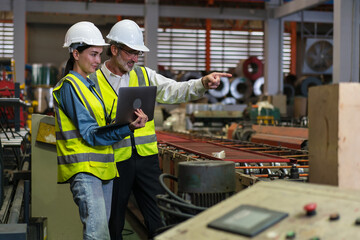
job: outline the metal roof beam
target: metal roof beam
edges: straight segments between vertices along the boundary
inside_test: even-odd
[[[11,0],[2,0],[0,6],[0,11],[13,11],[13,1]]]
[[[89,3],[84,2],[38,1],[27,1],[27,11],[30,12],[64,13],[71,14],[93,14],[102,15],[102,14],[119,16],[117,15],[132,16],[143,16],[145,5],[143,4],[133,4],[111,3],[99,3],[95,2]],[[192,7],[183,7],[160,5],[159,17],[170,17],[193,18],[196,16],[197,18],[212,19],[236,19],[259,20],[265,19],[266,14],[265,10],[244,9],[222,8]]]
[[[294,0],[290,2],[289,2],[278,7],[273,10],[273,18],[281,18],[303,10],[311,8],[321,4],[327,1],[328,0]]]
[[[69,14],[87,14],[125,16],[144,16],[145,4],[133,4],[111,3],[103,3],[93,2],[89,3],[85,2],[39,1],[27,1],[27,11],[30,12],[64,13]],[[159,17],[166,17],[194,18],[195,15],[196,18],[213,19],[236,19],[259,20],[265,19],[266,15],[266,10],[243,9],[223,8],[193,7],[183,7],[160,5],[159,8]]]
[[[144,16],[145,12],[145,4],[139,4],[107,3],[90,2],[92,3],[83,2],[55,1],[46,1],[26,0],[26,12],[39,13],[54,13],[73,14],[119,16]],[[264,20],[269,16],[269,12],[266,10],[244,9],[226,8],[191,7],[184,7],[164,5],[159,5],[159,17],[191,18],[195,17],[205,19],[222,19],[245,20]],[[331,23],[333,22],[333,12],[307,11],[300,12],[292,11],[286,14],[284,21]],[[310,4],[312,2],[311,7],[316,2],[320,3],[326,0],[295,0],[275,9],[275,13],[278,12],[276,16],[280,16],[282,10],[281,9],[287,5],[297,3],[303,6],[302,2]],[[2,4],[0,4],[0,11],[12,11],[12,0],[2,0]]]
[[[84,2],[80,2],[48,1],[31,1],[27,0],[27,12],[57,13],[72,14],[76,14],[107,15],[113,15],[117,16],[121,15],[128,16],[144,16],[144,4],[126,4],[112,3]]]
[[[298,12],[291,15],[287,16],[283,18],[284,21],[299,22],[326,23],[333,23],[333,20],[334,16],[332,12],[311,11],[301,11],[303,12]]]
[[[199,7],[186,7],[170,6],[166,6],[160,5],[160,17],[164,17],[187,18],[194,18],[194,17],[202,19],[226,19],[249,20],[265,20],[267,14],[266,10],[245,9],[233,8],[221,8]]]

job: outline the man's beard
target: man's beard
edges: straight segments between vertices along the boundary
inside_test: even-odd
[[[134,68],[135,62],[133,62],[133,66],[131,68],[126,64],[130,61],[126,62],[120,57],[119,61],[118,59],[118,64],[120,68],[121,71],[125,73],[128,73],[129,72]]]

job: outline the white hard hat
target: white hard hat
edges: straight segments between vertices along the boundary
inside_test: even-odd
[[[107,36],[108,39],[125,45],[132,49],[144,52],[148,52],[149,50],[144,44],[142,32],[140,28],[135,22],[131,20],[126,19],[118,22],[112,27],[108,35]]]
[[[93,46],[104,46],[108,45],[103,38],[103,37],[100,31],[93,23],[86,21],[81,21],[71,26],[68,30],[66,34],[64,43],[63,47],[70,47],[72,44],[77,43],[82,43]]]

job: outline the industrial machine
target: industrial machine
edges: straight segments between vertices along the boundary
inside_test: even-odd
[[[165,173],[160,176],[160,182],[164,189],[166,194],[157,195],[158,205],[162,212],[163,220],[165,228],[161,230],[167,229],[183,221],[188,219],[231,196],[235,191],[235,170],[233,162],[215,161],[208,161],[194,161],[180,162],[178,166],[179,170],[178,177]],[[171,179],[176,181],[178,185],[178,190],[177,194],[171,191],[164,182],[164,179]]]
[[[256,240],[271,239],[328,239],[332,240],[343,239],[358,239],[360,223],[358,210],[360,202],[360,191],[340,189],[332,186],[304,183],[279,181],[269,182],[262,181],[251,187],[242,191],[189,220],[180,224],[156,237],[155,240],[178,239],[184,240],[201,239],[252,239]]]
[[[51,112],[54,104],[52,93],[53,88],[57,80],[58,71],[56,67],[51,64],[30,64],[31,74],[31,83],[30,87],[31,93],[31,99],[36,102],[34,112],[39,113],[43,113],[47,114],[47,113]]]
[[[250,121],[256,124],[273,125],[277,125],[280,121],[280,112],[278,108],[272,107],[253,105],[250,110]]]
[[[211,133],[222,132],[222,129],[227,125],[233,122],[237,122],[243,119],[243,111],[247,106],[243,104],[230,105],[218,104],[186,104],[186,114],[185,118],[186,126],[186,130],[192,131],[205,132]]]
[[[178,195],[184,199],[189,201],[195,205],[205,207],[210,207],[227,198],[235,192],[235,175],[234,164],[233,162],[215,161],[191,161],[189,162],[183,162],[179,163]]]
[[[179,163],[189,161],[213,160],[235,162],[236,191],[239,191],[252,185],[256,182],[262,180],[270,181],[276,179],[283,179],[289,181],[307,181],[308,175],[308,158],[307,151],[263,144],[244,141],[234,140],[190,134],[164,132],[158,131],[157,136],[159,144],[160,166],[164,173],[168,173],[175,176],[179,176]],[[168,183],[171,190],[177,192],[178,190],[175,184]],[[217,153],[224,152],[224,156],[220,157]]]
[[[27,233],[27,229],[33,229],[31,223],[33,219],[30,219],[29,211],[30,199],[30,145],[30,133],[26,126],[26,119],[24,115],[24,109],[31,106],[20,98],[19,84],[12,83],[13,89],[8,88],[10,95],[5,97],[0,98],[0,111],[1,115],[0,128],[0,180],[0,211],[1,235],[7,239],[12,239],[12,236],[16,235],[18,239],[26,239]]]
[[[167,194],[158,197],[158,204],[163,213],[166,233],[173,231],[171,229],[181,225],[183,221],[192,221],[198,214],[206,209],[216,207],[228,199],[235,192],[241,192],[251,186],[255,186],[260,182],[308,182],[308,158],[307,151],[302,149],[300,142],[291,142],[288,136],[288,145],[272,144],[271,140],[276,141],[273,135],[277,131],[271,128],[276,126],[257,125],[252,134],[255,138],[262,130],[264,135],[268,135],[268,142],[260,141],[235,140],[201,134],[192,134],[157,131],[160,160],[160,166],[164,173],[160,179]],[[211,166],[222,162],[224,168],[217,168],[218,172],[210,173]],[[263,210],[252,206],[238,209],[244,211],[252,210],[257,211]],[[270,215],[283,217],[289,213],[279,214],[275,208]],[[227,222],[233,221],[237,223],[237,215],[231,220],[220,220]],[[193,236],[183,239],[199,239]],[[211,188],[218,189],[212,193]],[[218,227],[219,221],[213,227]],[[235,180],[231,186],[231,179]],[[224,194],[226,188],[229,193]]]
[[[247,141],[255,143],[264,144],[275,146],[284,147],[292,149],[307,150],[308,146],[308,127],[275,126],[267,125],[261,125],[253,124],[245,122],[239,123],[233,123],[228,129],[227,138],[236,140]]]
[[[30,183],[33,164],[31,162],[31,115],[33,106],[39,107],[42,102],[38,101],[28,102],[31,92],[36,94],[40,91],[31,91],[28,77],[25,84],[20,86],[15,80],[12,69],[3,66],[1,73],[0,88],[0,221],[1,225],[0,234],[0,239],[20,239],[41,240],[47,238],[47,218],[43,216],[33,217],[30,213],[30,198],[31,190]],[[41,86],[49,89],[50,83],[47,83],[45,75],[39,76],[37,86]],[[26,69],[29,77],[29,68]]]

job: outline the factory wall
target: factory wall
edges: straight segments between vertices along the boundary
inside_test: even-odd
[[[43,64],[52,64],[59,69],[68,60],[69,56],[67,49],[63,48],[65,33],[72,24],[56,24],[34,23],[28,23],[27,26],[27,52],[28,50],[27,58],[25,62],[28,64],[40,63]],[[105,38],[108,32],[109,32],[110,28],[104,25],[99,25],[95,23],[101,31]],[[105,54],[106,49],[105,47],[102,57],[102,61],[107,59],[106,52]]]
[[[28,46],[27,45],[28,52],[28,58],[26,62],[29,64],[38,63],[50,63],[56,66],[60,66],[60,64],[68,59],[68,51],[62,48],[64,41],[64,37],[66,33],[68,26],[64,25],[50,24],[27,24]]]

